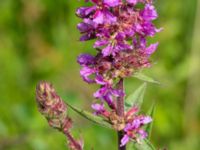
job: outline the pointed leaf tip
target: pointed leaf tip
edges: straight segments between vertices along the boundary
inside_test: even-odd
[[[150,139],[152,129],[153,125],[153,122],[152,122],[148,124],[147,124],[145,128],[145,130],[148,134],[148,139]],[[155,111],[156,106],[155,108],[155,102],[154,102],[149,109],[147,113],[148,116],[152,116],[150,117],[153,118]]]
[[[125,101],[125,108],[128,109],[134,106],[135,105],[139,108],[140,108],[143,102],[143,100],[145,92],[147,85],[147,83],[143,83],[142,85],[131,94],[129,95]]]
[[[146,75],[140,72],[138,72],[136,73],[132,76],[140,80],[151,83],[158,84],[160,85],[161,83],[158,81],[154,79],[153,78]]]

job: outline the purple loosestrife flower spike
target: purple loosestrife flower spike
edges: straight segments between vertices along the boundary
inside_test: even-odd
[[[113,124],[113,127],[123,134],[123,130],[125,134],[121,140],[121,146],[125,149],[124,145],[131,139],[139,141],[137,137],[144,138],[148,135],[141,128],[143,125],[148,123],[152,120],[149,117],[141,116],[134,118],[136,109],[134,108],[128,111],[126,115],[119,115],[119,109],[125,110],[119,107],[119,103],[121,107],[125,97],[124,88],[119,88],[118,84],[126,78],[131,76],[141,69],[151,67],[151,62],[149,59],[151,55],[155,52],[158,46],[158,42],[151,44],[147,42],[147,38],[155,36],[156,33],[161,31],[163,29],[157,29],[153,22],[158,16],[157,12],[153,4],[153,0],[86,0],[85,2],[91,3],[91,6],[77,8],[76,15],[81,18],[83,21],[76,26],[82,35],[80,39],[81,41],[85,41],[95,39],[93,47],[98,53],[94,56],[87,54],[81,54],[76,61],[82,66],[80,73],[85,82],[99,85],[99,89],[94,93],[94,97],[100,101],[100,104],[93,104],[92,107],[94,110],[96,115],[102,115],[108,117],[103,113],[110,114],[110,119]],[[143,6],[144,7],[138,7],[137,3]],[[109,109],[106,108],[104,104],[108,105]],[[142,118],[146,118],[143,121]]]
[[[39,110],[41,113],[47,120],[50,126],[64,133],[68,139],[68,144],[70,149],[73,150],[83,150],[83,145],[82,141],[78,141],[74,139],[70,132],[70,128],[72,127],[72,120],[67,115],[67,107],[64,102],[57,94],[55,90],[52,85],[52,84],[45,82],[41,82],[37,85],[36,92],[36,98],[38,105]]]
[[[130,77],[134,73],[143,68],[152,66],[150,60],[149,62],[149,57],[155,52],[158,46],[158,43],[147,45],[147,37],[152,37],[161,30],[155,27],[152,21],[156,19],[158,15],[153,4],[152,0],[128,0],[124,1],[120,0],[90,0],[92,6],[82,7],[78,8],[76,13],[78,17],[82,18],[84,20],[76,26],[78,27],[82,35],[81,41],[84,41],[92,39],[96,39],[94,47],[97,51],[97,56],[92,56],[88,54],[81,54],[78,58],[78,63],[83,67],[80,72],[83,79],[85,81],[88,83],[94,83],[99,84],[104,91],[110,91],[110,89],[114,89],[116,87],[116,83],[122,78]],[[118,97],[111,92],[101,92],[95,97],[102,100],[109,97],[112,101]],[[139,3],[145,6],[142,8],[134,8]],[[105,96],[105,93],[112,93],[108,95],[110,96]],[[102,79],[99,83],[99,75]]]

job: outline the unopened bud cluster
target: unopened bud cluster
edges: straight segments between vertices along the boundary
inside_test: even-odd
[[[44,115],[48,122],[50,126],[57,129],[65,134],[68,139],[68,144],[70,149],[73,150],[81,150],[83,149],[83,145],[81,142],[74,139],[70,132],[70,128],[72,127],[72,120],[67,115],[67,107],[63,100],[58,96],[55,90],[52,85],[52,84],[45,82],[41,82],[37,85],[36,92],[36,98],[38,105],[39,111],[40,111],[42,115]]]

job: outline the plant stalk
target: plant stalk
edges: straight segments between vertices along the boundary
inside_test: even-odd
[[[118,97],[117,100],[117,115],[121,117],[125,116],[124,115],[124,96],[120,96],[122,97]],[[122,137],[123,139],[124,133],[123,131],[119,131],[117,132],[118,136],[118,150],[126,150],[126,146],[124,146],[120,147],[121,141]],[[124,91],[124,80],[122,79],[121,78],[117,85],[117,88],[120,90]]]

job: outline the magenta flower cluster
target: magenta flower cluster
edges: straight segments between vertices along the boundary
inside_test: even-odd
[[[158,43],[150,44],[147,43],[147,37],[152,37],[162,29],[157,29],[154,25],[152,21],[156,19],[158,16],[153,4],[153,0],[85,0],[88,6],[78,8],[76,14],[83,20],[77,26],[82,35],[79,41],[86,41],[96,39],[93,46],[97,52],[96,57],[89,54],[81,54],[78,58],[78,62],[82,67],[80,73],[84,81],[88,83],[92,83],[100,85],[100,88],[94,93],[94,97],[100,101],[91,105],[97,115],[101,115],[107,117],[112,112],[116,112],[116,99],[120,97],[124,97],[125,95],[124,91],[120,89],[116,86],[120,79],[132,76],[134,73],[143,68],[152,66],[149,59],[150,55],[157,49]],[[128,120],[124,120],[125,124],[123,130],[126,133],[120,144],[124,145],[130,140],[128,139],[138,136],[134,134],[142,135],[140,137],[146,137],[145,131],[139,129],[145,124],[151,122],[151,118],[143,116],[134,116]],[[105,104],[107,104],[111,110],[110,112],[106,109]]]
[[[119,146],[123,146],[127,144],[130,140],[131,139],[135,140],[136,142],[140,143],[142,139],[144,139],[148,136],[144,129],[142,127],[147,124],[151,122],[152,120],[153,119],[149,116],[139,115],[138,114],[139,109],[136,107],[134,107],[128,111],[125,116],[126,122],[126,124],[123,130],[124,130],[124,135],[122,139],[121,140],[121,145]]]

